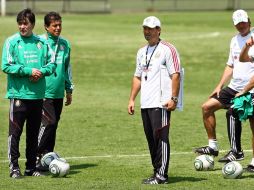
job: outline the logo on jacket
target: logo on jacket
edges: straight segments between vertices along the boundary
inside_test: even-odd
[[[63,51],[64,50],[64,46],[62,45],[60,45],[60,50]]]
[[[37,48],[40,49],[42,48],[42,46],[40,42],[37,43]]]
[[[21,101],[19,100],[15,100],[15,105],[16,107],[20,107],[21,103]]]

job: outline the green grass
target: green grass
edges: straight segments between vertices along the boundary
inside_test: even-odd
[[[208,172],[198,172],[194,170],[193,163],[196,155],[190,151],[195,147],[207,144],[207,137],[203,127],[200,107],[212,91],[219,80],[228,57],[229,45],[231,38],[236,32],[231,20],[231,12],[180,12],[176,13],[152,13],[162,20],[162,38],[174,44],[180,53],[182,64],[185,69],[185,106],[183,112],[173,112],[170,132],[171,148],[171,156],[168,185],[150,186],[141,185],[141,180],[151,174],[151,165],[139,111],[139,97],[136,102],[136,114],[132,116],[127,115],[127,106],[131,82],[135,67],[136,52],[145,42],[141,26],[143,18],[150,15],[146,13],[132,13],[101,15],[63,15],[63,35],[72,43],[72,60],[75,89],[72,106],[64,108],[57,135],[56,151],[70,163],[71,170],[67,178],[53,178],[49,175],[41,178],[26,177],[20,180],[10,179],[8,175],[7,148],[9,101],[2,98],[0,108],[1,131],[0,136],[0,189],[49,189],[60,190],[78,189],[82,190],[99,189],[127,190],[142,189],[222,189],[239,189],[243,187],[247,189],[253,188],[253,175],[244,172],[242,179],[236,180],[224,180],[221,171],[222,165],[217,162],[218,158],[215,159],[215,170]],[[221,150],[228,150],[229,146],[226,129],[225,110],[217,112],[217,135]],[[0,25],[4,27],[0,35],[1,45],[5,38],[17,31],[15,17],[0,18]],[[251,139],[249,127],[247,121],[243,127],[242,144],[244,150],[251,150]],[[21,155],[20,166],[24,171],[25,130],[22,136],[20,147]],[[6,85],[6,75],[2,73],[0,77],[0,96],[4,97]],[[42,15],[38,15],[35,33],[43,33]],[[248,164],[251,158],[251,152],[245,152],[246,159],[241,162],[244,167]],[[254,11],[248,14],[254,19]],[[221,157],[225,152],[220,153]]]

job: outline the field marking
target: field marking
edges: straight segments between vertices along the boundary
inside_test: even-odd
[[[82,160],[86,159],[103,158],[126,158],[135,157],[133,158],[138,157],[150,157],[150,155],[148,154],[135,154],[127,155],[129,154],[124,155],[124,154],[122,155],[106,155],[90,156],[79,156],[67,157],[63,157],[67,160]],[[182,155],[195,154],[194,152],[171,152],[170,155]],[[0,163],[5,163],[9,162],[9,160],[5,160],[7,159],[3,160],[0,160]],[[221,150],[218,152],[225,153],[223,152],[228,152],[228,150]],[[244,150],[244,152],[252,152],[252,150]],[[24,161],[27,159],[22,158],[18,160],[22,160]]]
[[[195,35],[191,34],[187,36],[188,35],[184,36],[177,36],[173,38],[176,39],[174,38],[182,39],[198,39],[211,38],[215,38],[219,36],[220,35],[222,34],[219,32],[210,32],[212,33],[200,34]]]

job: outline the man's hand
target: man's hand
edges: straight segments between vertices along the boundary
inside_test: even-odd
[[[250,46],[249,47],[253,45],[254,45],[254,43],[253,36],[251,36],[246,42],[246,46]]]
[[[169,111],[174,111],[176,109],[177,103],[172,100],[170,100],[164,104],[163,107],[167,109]]]
[[[66,93],[66,97],[65,106],[67,106],[71,104],[72,102],[72,93]]]
[[[221,87],[216,87],[213,92],[209,95],[209,99],[210,98],[214,95],[217,95],[215,96],[219,98],[219,94],[221,90]]]
[[[135,114],[134,113],[134,108],[135,104],[133,100],[132,102],[130,99],[128,106],[128,113],[131,115]]]
[[[42,79],[42,75],[41,71],[35,68],[32,68],[32,75],[29,77],[30,81],[35,82],[37,82],[41,77]]]

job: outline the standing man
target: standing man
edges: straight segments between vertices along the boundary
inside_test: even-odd
[[[219,83],[212,93],[207,101],[202,105],[202,109],[204,126],[206,130],[208,137],[208,146],[201,147],[195,149],[195,152],[201,154],[207,154],[215,156],[218,156],[219,152],[215,129],[216,127],[216,123],[215,112],[220,109],[226,109],[228,110],[226,114],[227,122],[228,135],[230,143],[231,149],[226,155],[219,160],[219,162],[228,162],[236,160],[244,160],[244,155],[241,148],[241,136],[242,126],[238,116],[234,114],[230,108],[232,104],[231,101],[235,96],[238,92],[242,91],[249,81],[254,74],[254,64],[250,62],[244,64],[239,61],[239,57],[241,50],[245,44],[247,39],[251,37],[251,30],[250,32],[251,23],[249,18],[247,14],[244,10],[238,10],[233,13],[233,22],[235,26],[239,33],[232,38],[230,45],[230,51],[228,61],[223,74]],[[231,81],[227,87],[223,88],[228,81]],[[253,94],[253,89],[249,91]]]
[[[62,110],[63,104],[63,100],[66,93],[66,100],[65,105],[67,106],[71,104],[72,100],[72,93],[73,89],[71,68],[70,59],[70,52],[71,50],[69,42],[67,40],[60,36],[62,28],[62,21],[61,17],[58,13],[54,12],[50,12],[44,16],[44,25],[46,32],[42,37],[48,42],[50,50],[54,56],[54,61],[57,65],[56,72],[52,75],[46,77],[46,87],[45,98],[43,103],[42,124],[40,130],[38,141],[38,167],[40,164],[40,158],[48,152],[52,152],[54,149],[56,138],[56,132],[58,124]]]
[[[254,64],[254,46],[253,33],[250,38],[247,40],[245,45],[242,49],[242,50],[240,54],[240,61],[245,62],[252,62],[250,63]],[[252,159],[250,163],[247,167],[247,171],[252,172],[254,172],[254,119],[253,117],[249,119],[250,121],[250,125],[252,133]],[[248,85],[240,92],[237,95],[239,96],[246,93],[247,92],[254,88],[254,76],[253,76],[250,81]],[[252,94],[252,98],[253,100],[253,96]],[[245,63],[244,63],[242,64],[247,64]]]
[[[40,176],[40,173],[36,169],[36,159],[38,134],[41,121],[42,107],[46,84],[44,75],[45,76],[52,74],[56,67],[48,53],[48,47],[45,41],[41,39],[32,32],[35,25],[35,14],[29,9],[25,9],[17,14],[17,21],[19,32],[6,39],[4,44],[2,56],[2,71],[7,74],[7,93],[6,97],[10,100],[9,123],[8,152],[10,171],[10,177],[15,178],[20,178],[21,176],[20,168],[18,163],[18,159],[20,156],[19,147],[20,137],[22,133],[24,124],[26,121],[26,168],[24,174],[26,176]]]
[[[153,175],[142,182],[145,184],[163,184],[168,183],[168,170],[170,154],[169,133],[171,111],[175,111],[177,104],[180,85],[180,71],[181,69],[179,56],[177,51],[174,46],[160,39],[161,27],[161,23],[159,19],[153,16],[149,16],[143,20],[143,31],[145,39],[148,41],[148,44],[140,49],[137,54],[136,65],[136,70],[134,74],[128,107],[128,113],[133,116],[134,112],[135,98],[141,89],[141,113],[143,122],[144,130],[147,140],[150,152],[153,169]]]

